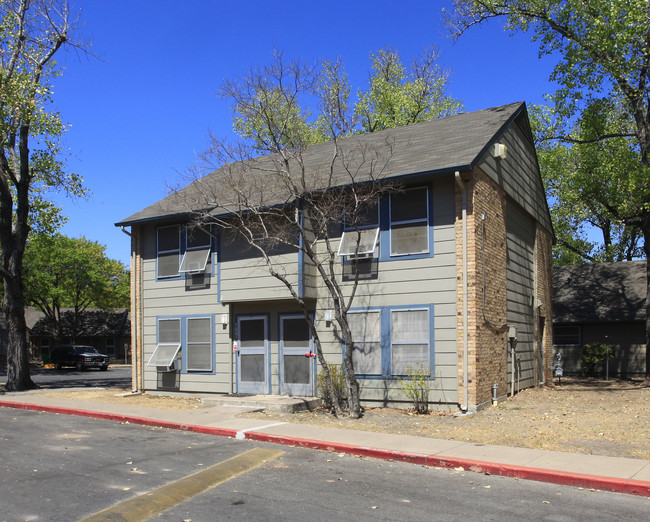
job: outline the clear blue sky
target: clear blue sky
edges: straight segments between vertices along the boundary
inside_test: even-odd
[[[221,138],[233,137],[228,102],[215,96],[221,81],[243,76],[249,68],[269,63],[274,49],[283,50],[286,59],[302,59],[310,62],[341,57],[354,89],[365,88],[370,66],[369,54],[387,46],[397,50],[406,62],[434,43],[441,51],[440,63],[451,71],[449,94],[462,101],[468,112],[518,101],[541,104],[544,94],[553,90],[547,79],[553,66],[553,59],[538,60],[536,45],[523,35],[509,36],[497,21],[468,33],[458,41],[451,40],[442,22],[441,9],[448,1],[329,0],[320,2],[280,0],[269,1],[161,0],[76,0],[82,11],[83,27],[79,36],[92,42],[91,50],[102,60],[88,58],[69,52],[58,60],[65,68],[64,75],[56,80],[54,97],[56,109],[71,127],[64,138],[68,169],[81,175],[92,194],[89,200],[55,199],[70,220],[61,232],[74,237],[83,236],[106,245],[108,256],[129,263],[130,241],[114,224],[162,198],[205,147],[209,130]]]

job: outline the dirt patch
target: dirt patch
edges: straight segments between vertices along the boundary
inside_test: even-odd
[[[209,407],[201,402],[201,398],[193,398],[164,396],[136,393],[136,394],[120,389],[97,389],[88,391],[52,392],[48,392],[38,393],[39,396],[67,399],[83,400],[103,402],[172,410],[185,410]]]
[[[558,386],[548,386],[525,390],[511,399],[471,415],[455,415],[450,412],[433,412],[427,415],[417,415],[408,410],[389,408],[367,408],[361,420],[338,419],[324,410],[291,414],[283,414],[271,412],[244,413],[243,416],[360,430],[404,434],[481,443],[650,460],[650,388],[644,388],[640,380],[565,380]],[[120,403],[157,408],[186,410],[204,407],[199,398],[166,397],[146,394],[131,394],[113,390],[44,393],[56,397]]]
[[[548,386],[525,390],[511,399],[471,415],[455,415],[450,412],[433,412],[427,415],[416,415],[412,411],[390,408],[367,408],[361,420],[338,419],[324,411],[306,412],[285,416],[267,412],[245,414],[251,417],[259,417],[343,428],[403,434],[480,443],[650,460],[650,388],[641,387],[642,381],[571,381],[562,381],[561,386]]]

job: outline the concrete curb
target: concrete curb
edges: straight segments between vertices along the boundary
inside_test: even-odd
[[[405,462],[426,466],[453,469],[463,468],[464,470],[478,473],[578,487],[650,497],[650,482],[543,469],[458,458],[441,457],[433,455],[329,442],[256,432],[251,430],[241,431],[232,429],[186,424],[127,415],[6,401],[0,401],[0,407],[86,417],[132,424],[186,431],[203,434],[306,448],[372,458]]]

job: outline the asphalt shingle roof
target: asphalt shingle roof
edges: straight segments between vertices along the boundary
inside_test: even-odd
[[[357,181],[362,181],[371,169],[370,165],[381,169],[381,178],[407,177],[421,174],[443,173],[457,170],[464,171],[472,169],[486,149],[516,117],[526,110],[523,101],[479,111],[461,114],[374,133],[343,139],[338,142],[339,154],[336,161],[332,163],[334,148],[332,142],[312,146],[303,151],[300,158],[315,187],[327,177],[327,186],[340,186],[350,183],[349,168],[358,173]],[[279,158],[269,155],[247,162],[246,166],[231,164],[214,171],[198,181],[119,222],[115,226],[123,226],[188,214],[190,200],[198,206],[205,197],[199,194],[208,185],[211,190],[220,191],[219,178],[231,174],[234,169],[245,169],[247,178],[257,175],[261,183]],[[265,199],[263,203],[268,205],[280,203],[282,195],[271,193],[265,186]]]
[[[602,263],[553,267],[553,304],[554,322],[559,323],[631,322],[645,320],[645,306],[647,291],[646,260],[615,263]]]

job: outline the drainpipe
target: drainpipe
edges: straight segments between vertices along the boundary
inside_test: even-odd
[[[467,260],[467,194],[466,189],[460,176],[460,172],[456,170],[455,177],[456,181],[461,191],[462,197],[462,255],[463,307],[463,316],[462,318],[463,328],[463,402],[461,408],[464,412],[468,412],[468,363],[469,359],[468,354],[468,333],[467,329],[468,321],[468,305]]]
[[[138,308],[136,301],[137,291],[137,283],[136,278],[137,274],[136,263],[136,248],[137,240],[134,234],[126,230],[125,226],[121,226],[120,230],[131,238],[132,243],[131,254],[131,277],[130,300],[134,309],[131,314],[131,339],[132,355],[131,359],[132,373],[132,393],[136,393],[142,390],[138,379],[137,364],[140,364],[140,357],[135,357],[137,350],[137,333],[139,325],[139,317],[137,312]]]

